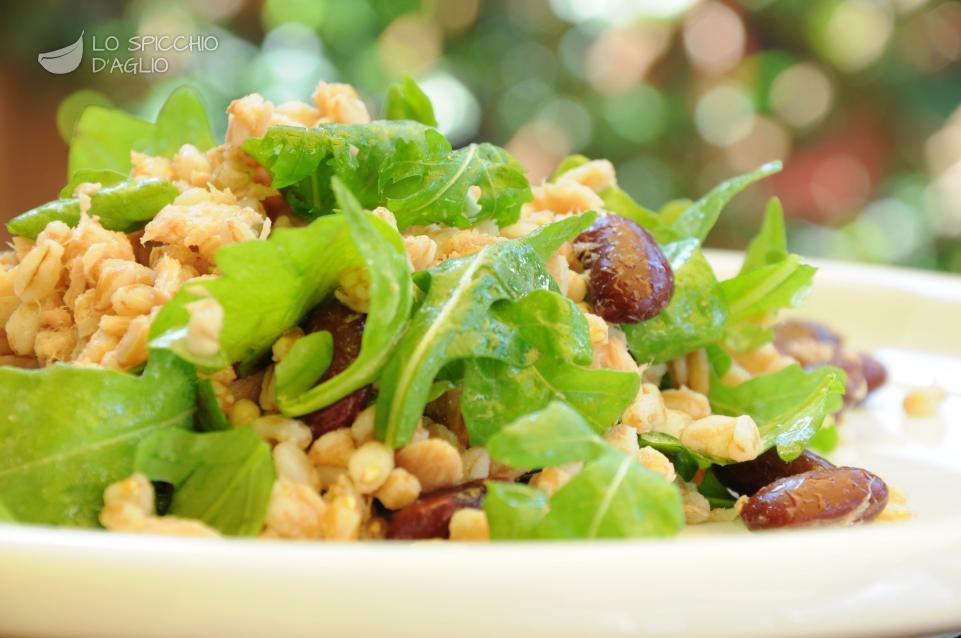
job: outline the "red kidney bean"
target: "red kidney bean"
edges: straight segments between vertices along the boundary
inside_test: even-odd
[[[636,323],[654,317],[667,306],[674,292],[674,276],[668,260],[651,235],[632,220],[613,214],[599,216],[594,224],[578,236],[574,243],[575,250],[585,267],[590,267],[588,286],[595,312],[607,321],[614,323]]]
[[[767,485],[781,478],[816,470],[836,467],[825,459],[809,451],[804,452],[794,460],[787,462],[781,459],[776,450],[772,448],[754,460],[722,466],[714,466],[714,474],[723,485],[740,495],[751,496]]]
[[[749,529],[753,530],[838,524],[852,525],[873,520],[882,512],[888,501],[888,489],[884,481],[872,473],[859,468],[841,467],[817,470],[782,478],[763,488],[748,499],[741,512],[741,517]]]
[[[320,382],[326,381],[347,368],[357,357],[360,351],[365,319],[365,315],[356,313],[337,301],[329,301],[317,307],[309,314],[304,323],[304,332],[311,333],[324,330],[332,333],[334,349],[330,367],[321,378]],[[331,405],[306,415],[300,418],[310,427],[315,439],[332,430],[350,426],[363,408],[371,387],[365,386],[344,397]]]
[[[391,517],[388,527],[387,538],[399,540],[408,539],[449,538],[449,521],[457,510],[465,508],[480,508],[486,495],[486,487],[484,481],[474,481],[457,486],[437,490],[421,497],[410,505],[395,512]]]

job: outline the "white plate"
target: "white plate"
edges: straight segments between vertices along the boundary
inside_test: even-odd
[[[945,631],[961,625],[961,277],[825,263],[804,315],[829,321],[859,346],[872,348],[889,367],[892,382],[847,422],[837,461],[871,468],[907,495],[915,517],[911,522],[878,524],[860,528],[752,534],[725,528],[699,528],[674,540],[592,543],[514,544],[476,546],[434,543],[345,545],[156,538],[0,525],[0,635],[89,636],[453,636],[597,637],[606,636],[890,636]],[[899,404],[906,388],[936,382],[953,392],[937,418],[906,419]],[[710,256],[723,273],[736,268],[736,255],[716,252]]]

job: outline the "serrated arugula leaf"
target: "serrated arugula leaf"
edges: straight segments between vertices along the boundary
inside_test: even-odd
[[[99,218],[102,226],[109,230],[130,232],[139,229],[150,220],[165,206],[173,201],[180,192],[172,183],[159,179],[151,178],[123,181],[100,189],[91,196],[90,215]],[[81,215],[79,198],[68,197],[54,200],[14,217],[6,226],[11,234],[34,239],[50,222],[61,221],[72,227],[78,225]]]
[[[758,376],[733,387],[724,386],[713,377],[709,394],[713,412],[720,414],[735,415],[749,414],[757,423],[761,434],[763,451],[776,446],[781,459],[791,460],[801,454],[813,436],[817,433],[825,418],[842,407],[846,376],[843,370],[833,367],[824,367],[806,372],[797,363],[774,373]]]
[[[397,217],[399,226],[405,227],[412,224],[442,223],[450,226],[467,227],[482,220],[493,219],[502,227],[518,221],[521,204],[532,199],[530,187],[525,175],[526,169],[503,149],[491,144],[473,144],[438,158],[393,159],[385,167],[380,179],[380,189],[386,197],[386,205]]]
[[[607,450],[607,444],[594,431],[577,411],[563,402],[553,401],[541,410],[522,416],[503,428],[487,440],[486,448],[492,459],[514,468],[537,469],[594,458]]]
[[[728,308],[712,268],[701,252],[696,239],[688,239],[664,245],[663,250],[671,264],[675,279],[675,289],[671,301],[663,311],[651,319],[637,324],[625,324],[621,326],[627,338],[628,346],[634,358],[640,362],[665,362],[697,349],[719,341],[724,337],[728,314]]]
[[[515,327],[517,336],[543,355],[580,364],[590,364],[594,358],[587,319],[572,301],[552,290],[539,289],[531,292],[516,302],[499,302],[493,306],[493,311],[499,319]]]
[[[467,361],[463,384],[462,411],[472,444],[482,444],[507,424],[524,415],[543,408],[553,401],[564,401],[579,412],[595,431],[602,432],[614,424],[636,396],[640,382],[639,376],[633,373],[606,369],[585,368],[557,358],[542,357],[531,366],[519,368],[487,358]]]
[[[736,323],[785,308],[799,307],[810,291],[816,268],[802,263],[798,255],[790,255],[779,262],[762,266],[721,283],[721,289],[729,304],[730,320]]]
[[[728,180],[720,184],[703,197],[693,203],[676,217],[670,225],[670,229],[677,237],[686,238],[693,238],[702,244],[719,217],[722,210],[733,197],[750,185],[763,178],[780,171],[782,167],[781,162],[775,161],[763,165],[754,171]],[[660,241],[664,240],[655,233],[655,237]]]
[[[741,352],[754,350],[773,339],[773,329],[769,327],[778,310],[800,306],[810,291],[816,268],[801,263],[801,257],[787,253],[783,214],[779,201],[773,197],[767,207],[762,228],[750,244],[739,274],[735,277],[721,283],[721,288],[729,304],[731,318],[724,344],[730,349]]]
[[[77,122],[70,145],[68,167],[68,179],[73,182],[72,176],[79,171],[106,170],[129,174],[131,167],[130,152],[133,150],[155,155],[171,156],[184,144],[192,144],[203,152],[216,144],[203,105],[197,93],[189,87],[180,87],[172,92],[158,114],[156,123],[151,123],[116,109],[94,106],[85,109]]]
[[[778,198],[774,197],[769,200],[766,208],[764,220],[758,233],[749,244],[739,273],[747,273],[767,265],[778,263],[788,257],[785,225],[782,206]]]
[[[533,346],[520,336],[518,315],[503,311],[502,301],[517,302],[536,290],[550,290],[556,287],[534,245],[549,255],[579,232],[578,226],[565,224],[571,235],[557,234],[549,224],[524,241],[502,241],[488,246],[473,255],[444,261],[429,270],[429,286],[407,329],[387,364],[380,379],[376,427],[378,438],[397,448],[410,440],[438,372],[451,361],[472,358],[493,358],[518,366],[529,365],[536,354]],[[541,331],[552,332],[551,326],[540,326]],[[536,327],[528,321],[528,328]]]
[[[271,172],[274,187],[284,189],[285,198],[297,214],[310,218],[331,213],[335,203],[328,185],[332,176],[340,177],[364,206],[389,205],[401,229],[413,224],[442,223],[453,226],[465,227],[482,220],[493,219],[504,225],[516,221],[522,203],[532,198],[522,166],[502,149],[488,144],[473,145],[454,151],[448,141],[434,129],[412,121],[400,121],[377,121],[367,124],[326,124],[314,129],[290,127],[272,127],[263,138],[247,140],[243,148]]]
[[[684,519],[680,493],[676,487],[644,468],[633,458],[612,448],[607,453],[590,462],[551,497],[549,511],[532,532],[540,539],[559,539],[636,538],[674,535],[683,527]]]
[[[411,77],[405,75],[402,81],[391,85],[387,92],[385,108],[385,119],[394,120],[413,120],[428,126],[436,127],[437,123],[432,103],[428,97]]]
[[[162,309],[152,325],[151,338],[155,347],[169,348],[205,370],[214,371],[236,362],[255,362],[266,352],[281,333],[300,322],[304,315],[333,291],[341,274],[354,269],[366,269],[370,275],[370,312],[366,322],[360,355],[347,369],[301,395],[277,398],[284,414],[299,415],[325,407],[374,379],[401,333],[411,310],[412,296],[409,267],[399,234],[389,224],[362,210],[342,184],[335,180],[334,186],[343,214],[321,218],[304,228],[276,230],[268,240],[228,245],[218,252],[216,259],[222,275],[189,283]],[[218,301],[225,312],[219,350],[214,355],[199,355],[189,349],[186,338],[189,315],[186,305],[208,295]]]
[[[284,190],[285,198],[297,214],[309,219],[332,213],[337,204],[331,187],[331,178],[337,175],[366,209],[385,203],[379,189],[380,174],[388,161],[397,158],[421,158],[446,156],[452,149],[441,133],[420,123],[409,121],[376,121],[368,124],[324,124],[312,129],[286,126],[272,126],[263,138],[250,138],[244,144],[244,150],[266,168],[272,177],[272,186]]]
[[[254,536],[260,532],[265,518],[275,475],[270,447],[250,428],[239,428],[222,432],[198,433],[181,430],[167,430],[154,433],[137,446],[134,468],[154,481],[164,481],[175,486],[168,513],[172,515],[201,520],[227,535]]]
[[[562,402],[552,402],[546,408],[518,419],[490,439],[487,448],[493,459],[515,467],[542,467],[577,461],[585,461],[583,469],[551,497],[548,512],[540,518],[544,507],[537,493],[529,490],[503,490],[501,495],[515,498],[520,506],[512,512],[507,510],[503,500],[491,503],[499,532],[515,538],[531,537],[554,539],[627,538],[670,535],[679,531],[684,521],[679,491],[667,481],[645,469],[633,458],[620,452],[596,434],[577,411]]]
[[[196,412],[196,376],[192,367],[168,352],[153,352],[144,372],[139,376],[112,370],[57,364],[37,370],[0,367],[0,401],[5,407],[0,420],[0,498],[14,517],[21,522],[87,527],[96,526],[105,486],[128,476],[133,470],[134,450],[141,439],[158,430],[191,427]]]
[[[491,540],[522,540],[531,538],[534,529],[547,512],[548,498],[547,494],[541,490],[524,484],[495,481],[486,481],[487,492],[483,505],[488,521]]]
[[[647,536],[665,536],[677,533],[684,523],[680,492],[664,479],[643,468],[635,459],[618,451],[593,430],[575,409],[557,400],[545,408],[516,420],[491,438],[487,445],[492,459],[513,467],[546,467],[583,460],[584,468],[551,497],[549,509],[544,514],[544,496],[531,488],[494,488],[494,500],[484,508],[493,514],[492,526],[498,538],[588,539],[593,538],[637,538]]]

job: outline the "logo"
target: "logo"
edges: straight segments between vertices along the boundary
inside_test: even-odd
[[[39,54],[38,59],[39,63],[48,71],[55,74],[65,74],[70,73],[77,69],[81,63],[83,54],[83,31],[80,36],[75,42],[63,48],[48,52]]]

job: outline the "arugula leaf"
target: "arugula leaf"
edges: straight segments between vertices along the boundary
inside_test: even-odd
[[[635,459],[611,448],[607,453],[590,462],[551,497],[549,511],[533,531],[538,538],[553,539],[631,538],[674,535],[683,527],[684,519],[680,493],[673,485],[641,466]]]
[[[586,164],[591,161],[587,156],[580,154],[574,154],[566,157],[559,163],[549,181],[555,182],[565,173]]]
[[[537,256],[542,262],[546,262],[564,242],[575,237],[592,224],[596,218],[596,213],[588,212],[578,215],[573,215],[544,226],[529,234],[516,240],[517,241],[532,248]]]
[[[842,406],[846,376],[843,370],[833,367],[824,367],[806,372],[797,363],[774,373],[758,376],[733,387],[723,386],[713,377],[709,394],[713,412],[720,414],[733,415],[750,414],[758,424],[764,451],[776,446],[780,457],[788,462],[801,454],[810,440],[818,431],[826,416],[839,410]]]
[[[679,474],[686,480],[691,480],[698,469],[705,469],[716,463],[725,464],[727,461],[702,454],[688,449],[675,437],[669,434],[653,431],[639,435],[639,443],[643,446],[650,446],[670,457],[674,461]]]
[[[606,450],[607,445],[588,425],[582,416],[568,405],[559,401],[553,401],[541,410],[519,418],[503,428],[487,440],[486,447],[492,459],[515,468],[544,468],[596,457]]]
[[[515,302],[506,301],[498,302],[491,307],[497,318],[516,327],[516,336],[544,355],[555,357],[581,364],[589,364],[594,360],[588,324],[585,316],[571,300],[551,290],[539,289],[531,292]]]
[[[424,298],[383,371],[377,405],[376,428],[378,438],[397,448],[407,443],[422,412],[433,381],[441,369],[450,362],[460,359],[481,357],[498,359],[516,366],[527,365],[533,347],[518,336],[518,325],[509,322],[510,314],[493,310],[494,303],[503,300],[517,301],[536,290],[557,287],[544,268],[540,253],[552,254],[564,241],[575,236],[583,229],[580,223],[563,225],[570,235],[558,234],[549,225],[537,231],[526,241],[504,241],[489,245],[477,253],[462,258],[445,260],[429,270],[430,283]],[[589,215],[579,221],[589,223]]]
[[[150,330],[153,346],[168,348],[207,371],[214,371],[236,362],[257,362],[283,331],[297,324],[307,312],[333,291],[341,274],[349,269],[366,268],[370,275],[370,309],[358,358],[347,369],[297,397],[277,397],[283,413],[297,416],[326,406],[370,382],[376,375],[402,331],[410,311],[412,299],[409,268],[399,234],[385,222],[361,210],[352,196],[336,178],[334,188],[344,213],[319,219],[306,228],[276,230],[267,241],[253,241],[226,246],[216,254],[222,276],[188,283],[159,313]],[[188,303],[208,295],[218,301],[225,312],[218,353],[201,357],[187,348]]]
[[[138,229],[151,219],[165,206],[173,201],[180,192],[171,182],[152,178],[150,179],[126,180],[100,189],[91,196],[90,215],[98,217],[103,227],[109,230],[128,232]],[[61,221],[72,227],[76,226],[81,216],[79,199],[74,197],[56,199],[19,215],[6,224],[9,233],[34,239],[51,221]]]
[[[326,124],[314,129],[291,127],[271,127],[263,138],[255,138],[245,142],[244,149],[269,170],[275,188],[285,188],[285,197],[296,213],[309,218],[331,213],[334,203],[328,184],[334,175],[341,178],[364,206],[389,205],[401,229],[413,224],[443,223],[453,226],[465,227],[484,219],[494,219],[503,224],[513,223],[518,217],[521,204],[532,197],[522,166],[503,150],[489,144],[473,145],[454,151],[446,138],[434,129],[412,121],[377,121],[367,124]],[[474,186],[481,190],[476,198]]]
[[[345,370],[295,398],[278,397],[278,405],[286,415],[302,415],[330,405],[341,398],[366,385],[377,376],[395,346],[400,340],[410,315],[413,299],[410,269],[402,240],[396,230],[378,218],[363,211],[357,201],[343,183],[334,177],[333,186],[337,201],[349,227],[350,238],[369,275],[370,282],[368,295],[370,302],[359,354]]]
[[[721,289],[729,305],[731,322],[738,322],[770,312],[789,307],[798,307],[810,291],[816,268],[801,263],[801,258],[796,255],[790,255],[782,261],[768,265],[762,266],[721,283]]]
[[[541,490],[524,484],[495,481],[486,481],[487,493],[482,504],[488,520],[491,540],[521,540],[531,538],[534,529],[546,513],[548,500],[547,494]]]
[[[76,189],[81,183],[100,183],[102,187],[112,186],[118,184],[127,180],[127,175],[119,172],[107,169],[86,169],[77,171],[71,175],[70,179],[60,192],[59,198],[72,198]]]
[[[748,245],[744,261],[741,266],[740,273],[747,273],[764,266],[777,263],[788,257],[785,225],[782,206],[778,198],[772,196],[766,207],[764,220],[761,229]]]
[[[330,367],[333,357],[333,335],[327,331],[319,331],[304,336],[297,340],[286,355],[275,367],[275,388],[276,396],[287,400],[303,393],[310,389]]]
[[[472,444],[481,445],[505,425],[526,414],[543,408],[556,399],[566,402],[583,416],[595,431],[601,432],[613,425],[636,396],[641,379],[634,373],[605,369],[584,368],[552,357],[541,357],[531,366],[519,368],[491,359],[475,359],[467,362],[461,408]]]
[[[750,352],[759,348],[773,339],[774,335],[773,327],[766,326],[761,323],[757,323],[750,321],[745,321],[740,323],[729,325],[724,341],[724,345],[731,350],[737,352]]]
[[[201,434],[182,430],[167,430],[154,433],[137,446],[134,468],[154,481],[164,481],[175,486],[168,514],[201,520],[227,535],[256,536],[263,526],[275,475],[270,447],[250,428],[239,428],[228,431]]]
[[[809,441],[809,447],[823,454],[828,454],[836,450],[840,443],[840,433],[837,425],[823,425],[818,431]]]
[[[389,209],[394,212],[401,227],[416,224],[440,223],[465,228],[482,220],[493,219],[502,227],[518,221],[521,204],[532,199],[530,187],[525,175],[526,169],[503,149],[491,144],[470,144],[443,157],[431,158],[394,159],[387,164],[380,178],[380,187]]]
[[[171,93],[162,107],[154,124],[128,114],[121,110],[96,106],[86,107],[77,122],[70,145],[68,165],[68,177],[85,170],[107,170],[128,174],[131,168],[130,154],[132,150],[158,155],[172,156],[183,144],[189,143],[204,151],[215,145],[204,108],[198,94],[190,87],[180,87]]]
[[[699,249],[697,241],[692,238],[664,245],[663,250],[671,264],[675,279],[675,289],[671,301],[663,311],[651,319],[637,324],[625,324],[621,326],[627,338],[628,347],[634,358],[641,362],[665,362],[722,339],[727,321],[728,309],[713,270]]]
[[[710,505],[711,509],[726,508],[730,508],[735,504],[736,500],[716,476],[713,469],[709,468],[703,473],[701,481],[697,486],[697,491],[701,494],[706,497]]]
[[[733,350],[743,352],[754,350],[773,339],[773,329],[769,327],[772,315],[782,308],[799,306],[810,291],[816,268],[801,263],[801,257],[787,253],[783,214],[779,201],[773,197],[768,204],[762,228],[751,242],[739,275],[720,284],[730,306],[730,323],[725,340],[726,346]]]
[[[208,432],[230,430],[232,427],[217,400],[211,381],[207,379],[199,379],[197,388],[198,398],[196,425],[198,430]]]
[[[37,370],[0,367],[0,404],[6,406],[0,418],[0,498],[15,518],[23,522],[88,527],[96,526],[104,489],[108,484],[124,478],[132,472],[134,451],[139,441],[154,431],[192,426],[196,408],[196,377],[191,366],[167,352],[153,352],[143,374],[139,376],[112,370],[57,364]]]
[[[436,127],[437,123],[431,101],[414,80],[406,74],[401,82],[393,84],[388,89],[385,108],[385,119],[394,120],[413,120],[429,126]]]
[[[542,467],[575,461],[586,461],[584,468],[551,497],[549,511],[535,524],[543,510],[542,502],[536,493],[528,490],[512,490],[491,505],[501,533],[517,536],[559,539],[614,538],[668,535],[678,532],[683,523],[680,493],[672,484],[645,469],[633,458],[620,452],[601,438],[575,410],[561,402],[552,402],[548,407],[517,420],[490,439],[487,447],[493,459],[515,467]],[[520,507],[514,512],[507,511],[502,498],[506,496],[518,500]]]
[[[332,176],[338,176],[366,209],[385,203],[378,188],[381,171],[389,159],[397,157],[420,158],[445,156],[451,149],[449,142],[436,130],[413,121],[376,121],[368,124],[324,124],[312,129],[284,126],[272,126],[263,138],[250,138],[244,144],[244,149],[271,173],[273,187],[285,190],[285,199],[297,214],[309,219],[332,213],[336,203],[330,184]]]
[[[75,126],[68,156],[68,177],[81,170],[96,169],[107,169],[125,174],[129,173],[131,168],[130,151],[144,149],[149,146],[153,131],[153,124],[118,109],[98,106],[90,106],[83,111]]]
[[[159,112],[155,124],[150,146],[147,150],[151,154],[171,157],[185,144],[191,144],[202,152],[212,148],[217,143],[212,133],[206,111],[199,94],[193,89],[187,86],[181,86],[174,90],[168,97]]]
[[[782,166],[778,160],[763,165],[754,171],[728,180],[720,184],[703,197],[692,204],[677,217],[670,226],[671,231],[677,236],[684,238],[696,238],[699,243],[703,242],[716,222],[722,210],[732,198],[753,183],[763,178],[780,171]],[[664,240],[655,233],[655,237],[660,241]]]
[[[650,232],[659,243],[665,243],[678,238],[666,227],[658,214],[640,205],[624,191],[615,185],[603,191],[601,195],[605,208],[609,211],[632,220]]]

